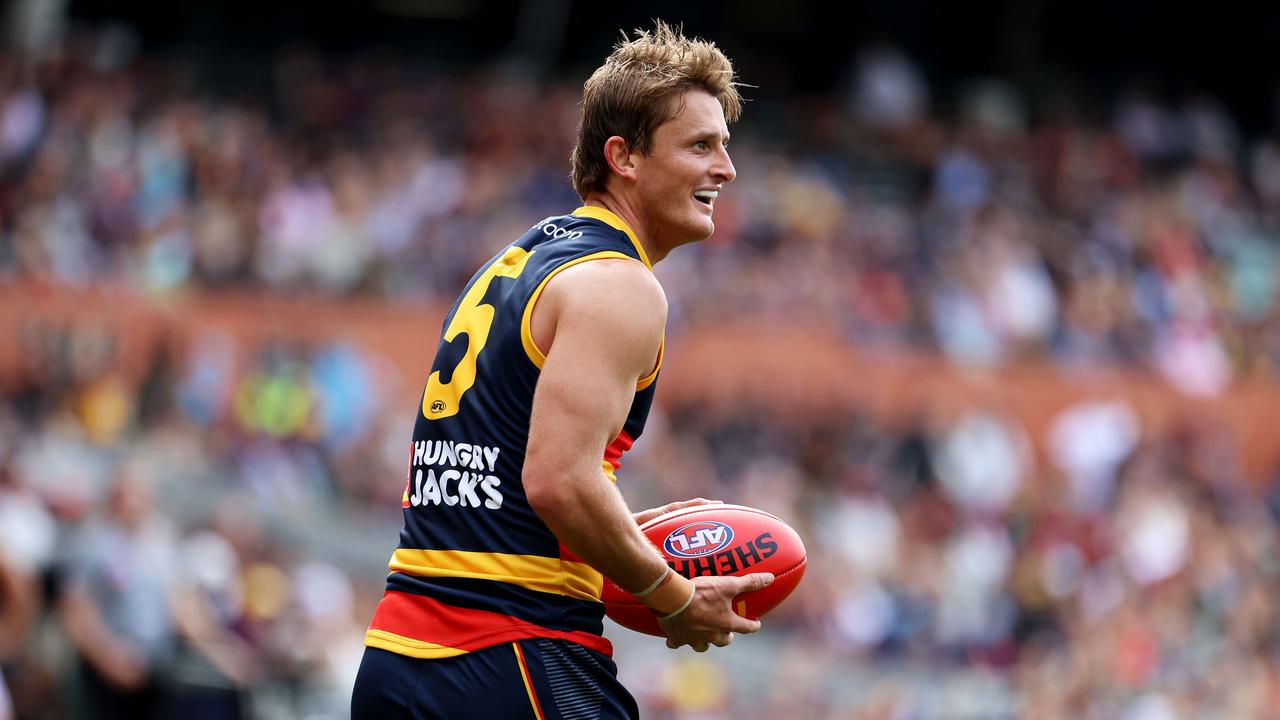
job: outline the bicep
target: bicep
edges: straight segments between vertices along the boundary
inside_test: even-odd
[[[530,424],[529,455],[536,462],[540,454],[561,463],[565,456],[596,450],[602,451],[612,435],[616,435],[626,417],[636,380],[619,371],[617,364],[595,354],[589,343],[578,344],[563,336],[557,339],[556,349],[548,355],[538,382]]]
[[[564,468],[567,463],[598,466],[604,448],[620,430],[633,401],[637,380],[650,371],[661,343],[665,312],[664,300],[648,284],[652,279],[628,277],[629,268],[600,268],[591,273],[581,273],[563,285],[557,298],[555,339],[547,354],[537,385],[530,425],[528,463]]]

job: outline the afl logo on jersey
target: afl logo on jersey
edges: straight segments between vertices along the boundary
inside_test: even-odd
[[[446,404],[441,400],[435,400],[430,407],[430,411],[433,413],[439,413],[445,410]]]
[[[673,556],[683,558],[694,558],[712,554],[730,546],[734,535],[732,528],[726,524],[714,521],[699,521],[682,526],[669,534],[664,542],[664,551]]]

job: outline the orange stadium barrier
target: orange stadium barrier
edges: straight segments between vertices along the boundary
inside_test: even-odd
[[[857,406],[890,425],[922,416],[945,419],[974,406],[996,408],[1021,420],[1041,455],[1048,427],[1056,412],[1079,400],[1125,399],[1133,406],[1146,433],[1164,433],[1183,423],[1218,424],[1239,444],[1246,474],[1255,485],[1270,479],[1280,462],[1280,383],[1263,380],[1241,381],[1215,397],[1192,397],[1180,394],[1157,377],[1134,370],[1110,367],[1066,368],[1047,362],[1026,362],[984,369],[960,367],[930,352],[872,351],[854,345],[820,325],[798,326],[779,320],[743,320],[736,325],[692,328],[669,339],[659,402],[668,406],[692,402],[728,412],[740,411],[743,404],[785,420],[795,415],[831,412]],[[223,330],[239,341],[242,362],[265,341],[286,340],[308,344],[344,339],[388,361],[408,387],[418,386],[435,347],[446,307],[440,304],[388,304],[376,301],[224,292],[151,297],[119,289],[74,290],[27,284],[0,286],[0,380],[16,377],[31,365],[33,339],[41,329],[78,328],[92,330],[113,339],[113,367],[130,379],[140,378],[158,345],[169,342],[180,350],[205,331]]]

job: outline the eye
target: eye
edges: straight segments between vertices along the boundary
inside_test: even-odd
[[[699,150],[707,150],[709,146],[706,140],[700,140],[695,143],[694,147]]]

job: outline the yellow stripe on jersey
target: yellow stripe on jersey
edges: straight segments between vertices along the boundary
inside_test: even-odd
[[[436,659],[459,656],[469,651],[418,640],[381,630],[370,629],[366,631],[365,640],[365,646],[372,647],[412,657],[426,659]]]
[[[596,206],[584,206],[576,209],[572,214],[581,217],[587,217],[598,220],[626,234],[635,248],[640,258],[647,267],[652,271],[652,264],[648,258],[646,252],[632,229],[618,216],[605,208]]]
[[[665,337],[660,344],[657,360],[653,371],[647,376],[641,379],[637,384],[637,393],[646,389],[655,382],[662,365],[665,348]]]
[[[422,577],[462,577],[510,583],[535,591],[561,595],[582,600],[599,601],[603,587],[603,575],[585,563],[566,561],[559,558],[525,555],[448,550],[400,549],[394,552],[389,565],[391,571]]]
[[[546,356],[536,345],[533,339],[531,329],[531,320],[534,307],[544,289],[550,280],[560,272],[577,264],[588,261],[602,259],[623,259],[635,261],[631,257],[616,251],[601,251],[583,256],[567,262],[551,271],[540,283],[534,291],[527,303],[524,310],[521,323],[521,332],[522,342],[527,355],[537,368],[541,369],[545,362]]]
[[[606,459],[602,461],[602,465],[604,473],[609,480],[616,484],[618,482],[613,464]]]
[[[536,720],[544,720],[544,716],[534,690],[530,677],[526,662],[518,642],[513,642],[518,665],[530,702]]]

